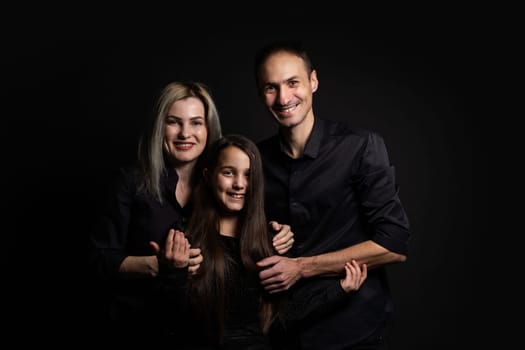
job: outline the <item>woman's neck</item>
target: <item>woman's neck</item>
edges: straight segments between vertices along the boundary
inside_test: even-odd
[[[178,176],[178,181],[176,186],[175,195],[178,203],[183,207],[187,204],[191,196],[192,190],[192,176],[195,162],[191,162],[175,166],[175,170]]]

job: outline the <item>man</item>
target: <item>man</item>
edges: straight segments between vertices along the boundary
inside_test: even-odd
[[[290,252],[293,257],[273,256],[259,262],[261,279],[264,287],[273,293],[286,291],[287,300],[292,306],[280,319],[295,319],[299,315],[310,314],[294,327],[280,330],[284,335],[275,343],[285,349],[381,349],[385,347],[384,333],[392,307],[385,265],[406,261],[410,234],[408,219],[400,201],[392,167],[382,137],[371,131],[352,129],[344,123],[325,120],[314,116],[312,104],[319,82],[306,51],[297,43],[277,42],[261,49],[255,57],[255,73],[258,90],[265,106],[279,125],[279,134],[259,143],[264,165],[267,215],[279,222],[289,224],[294,232],[295,243]],[[358,291],[350,294],[340,303],[324,308],[322,312],[307,313],[312,296],[319,293],[343,273],[345,262],[353,260],[368,266],[368,277]]]

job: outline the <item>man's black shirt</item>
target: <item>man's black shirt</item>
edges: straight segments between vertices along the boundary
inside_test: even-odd
[[[279,134],[259,143],[265,174],[266,211],[268,219],[292,226],[295,242],[289,256],[310,256],[339,250],[367,240],[371,240],[393,252],[407,255],[410,232],[408,219],[398,196],[398,190],[395,180],[394,168],[390,163],[385,144],[381,136],[371,131],[350,128],[344,122],[335,122],[316,118],[312,132],[308,140],[302,157],[294,160],[285,153]],[[299,340],[304,349],[337,349],[352,345],[373,332],[387,320],[391,311],[391,297],[384,266],[369,271],[368,276],[360,290],[346,298],[342,305],[304,322],[300,327]],[[341,276],[327,277],[304,278],[290,290],[290,302],[296,305],[296,309],[308,307],[308,299],[335,282]]]

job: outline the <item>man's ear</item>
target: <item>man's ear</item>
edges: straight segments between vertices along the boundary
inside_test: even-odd
[[[317,77],[317,73],[315,69],[311,71],[310,78],[310,82],[312,90],[312,92],[316,92],[318,88],[319,82]]]

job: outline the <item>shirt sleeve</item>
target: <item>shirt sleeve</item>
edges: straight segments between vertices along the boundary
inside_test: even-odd
[[[121,264],[127,255],[125,248],[127,239],[130,216],[131,205],[136,186],[134,186],[131,175],[122,168],[116,176],[109,194],[102,206],[101,212],[97,216],[90,238],[89,262],[92,267],[96,277],[106,280],[110,280],[116,278]]]
[[[399,189],[395,179],[395,168],[390,163],[388,154],[383,138],[375,133],[369,133],[362,154],[357,175],[354,180],[368,224],[373,228],[374,232],[372,239],[373,241],[391,251],[401,254],[408,254],[408,246],[410,235],[409,221],[398,194]]]

